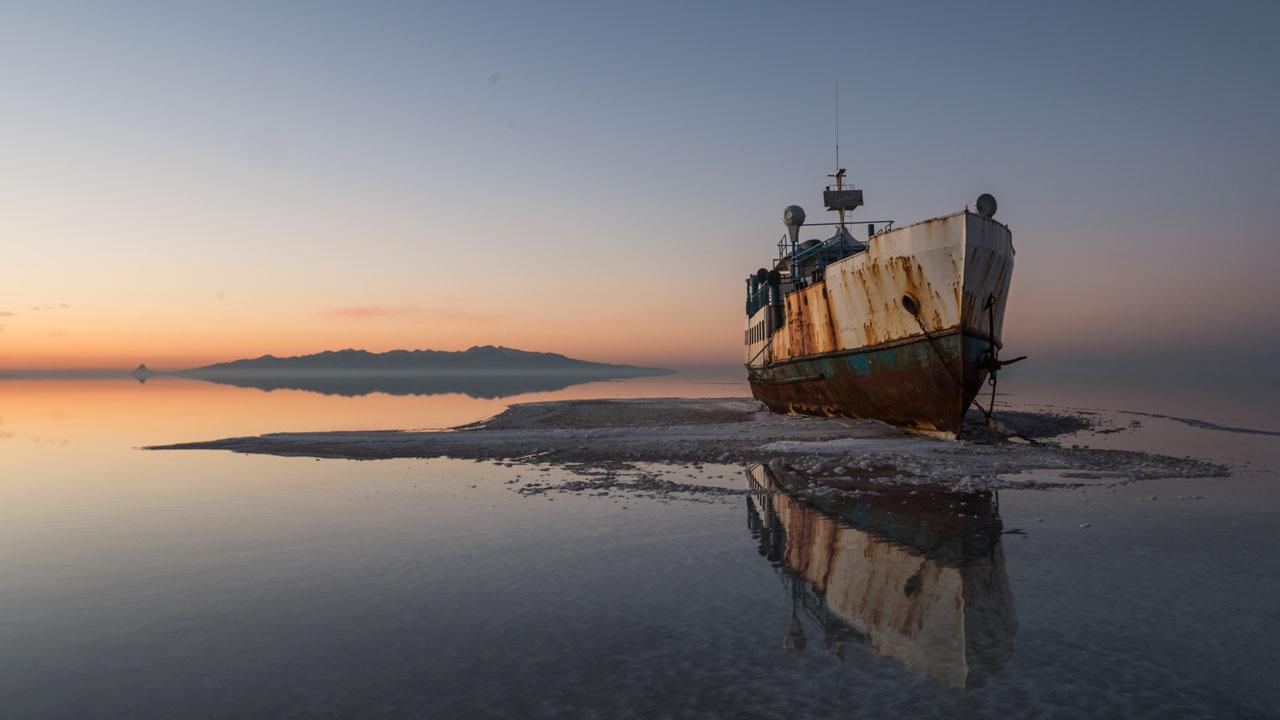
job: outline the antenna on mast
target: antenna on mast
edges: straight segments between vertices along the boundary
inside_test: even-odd
[[[850,212],[863,205],[862,190],[850,187],[846,189],[844,185],[845,169],[840,167],[839,150],[840,129],[839,116],[839,88],[837,79],[835,86],[835,137],[836,169],[835,173],[827,176],[835,179],[834,190],[831,185],[826,186],[824,193],[824,203],[828,211],[837,212],[839,217],[838,226],[842,244],[847,236],[846,219],[846,213]]]
[[[827,176],[835,179],[836,193],[842,193],[844,186],[845,169],[840,166],[839,150],[840,146],[839,99],[839,87],[838,80],[835,80],[835,105],[834,109],[835,121],[835,150],[836,170],[834,174]],[[856,202],[846,207],[845,202],[835,201],[828,200],[828,210],[838,210],[839,220],[838,225],[842,236],[846,233],[845,218],[846,210],[852,210],[861,204],[860,190]],[[829,191],[826,195],[830,195]]]

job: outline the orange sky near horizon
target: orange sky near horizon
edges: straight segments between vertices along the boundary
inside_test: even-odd
[[[117,292],[97,279],[126,271],[101,258],[102,275],[62,273],[54,284],[37,274],[7,277],[0,291],[0,369],[130,368],[142,362],[154,369],[176,369],[264,354],[295,355],[352,347],[378,352],[396,349],[461,350],[487,344],[558,353],[589,360],[670,367],[731,366],[741,362],[741,278],[752,257],[767,258],[768,248],[759,242],[741,247],[737,261],[717,263],[712,257],[672,266],[661,284],[652,283],[643,264],[601,273],[573,271],[557,277],[542,273],[494,270],[479,278],[438,279],[434,291],[414,291],[402,265],[384,264],[362,268],[339,262],[308,277],[279,265],[280,281],[265,278],[235,285],[194,271],[185,278],[159,271],[132,278],[133,289]],[[1018,254],[1005,332],[1006,344],[1016,354],[1029,354],[1039,362],[1129,359],[1183,353],[1188,330],[1213,328],[1223,338],[1248,336],[1259,318],[1249,308],[1270,307],[1266,266],[1229,269],[1235,276],[1257,275],[1228,294],[1206,298],[1178,290],[1198,282],[1227,284],[1228,267],[1206,263],[1193,277],[1172,267],[1144,265],[1140,250],[1116,249],[1109,265],[1097,267],[1087,277],[1063,278],[1056,272],[1075,250],[1065,239],[1034,230],[1015,237]],[[1115,288],[1138,286],[1144,291],[1117,295]],[[26,298],[53,300],[35,306]]]
[[[219,281],[191,273],[184,288],[171,274],[158,273],[132,277],[133,289],[126,292],[94,286],[93,277],[66,292],[43,292],[31,278],[19,278],[0,290],[0,369],[130,368],[142,362],[154,369],[174,369],[264,354],[288,356],[350,347],[378,352],[397,349],[463,350],[474,345],[500,345],[600,361],[686,367],[737,363],[741,331],[736,286],[677,294],[650,288],[638,272],[615,271],[616,288],[601,288],[594,272],[543,281],[513,273],[489,272],[482,278],[437,281],[435,292],[416,291],[393,262],[364,270],[335,262],[333,272],[321,271],[306,277],[291,275],[289,267],[279,266],[280,282],[267,278],[222,290]],[[22,304],[15,296],[39,298],[52,295],[58,300],[41,305]],[[57,279],[61,285],[76,286],[68,272]],[[150,304],[147,296],[164,299]]]
[[[21,369],[125,368],[144,362],[153,369],[174,369],[264,354],[287,356],[354,347],[377,352],[399,349],[463,350],[474,345],[503,345],[527,350],[557,352],[573,357],[603,361],[688,366],[725,364],[737,359],[724,353],[724,343],[706,344],[700,349],[686,345],[681,353],[649,332],[637,332],[647,322],[640,312],[615,312],[600,306],[558,314],[538,308],[514,309],[502,323],[486,317],[462,317],[424,307],[343,306],[315,312],[237,308],[207,312],[133,312],[112,316],[103,312],[78,311],[72,307],[39,311],[37,318],[9,317],[0,339],[0,368]],[[714,320],[701,323],[693,321],[691,329],[705,337],[741,335],[737,325],[713,328]]]
[[[741,363],[743,277],[772,254],[768,235],[782,225],[763,207],[729,225],[704,224],[671,230],[652,218],[615,231],[613,242],[568,246],[553,222],[525,224],[524,241],[502,249],[503,258],[478,257],[468,244],[424,240],[398,244],[393,252],[337,242],[303,258],[290,254],[310,228],[288,228],[294,241],[272,243],[250,228],[233,237],[217,226],[187,229],[190,242],[153,252],[160,230],[104,223],[87,232],[55,217],[22,229],[10,221],[8,236],[18,240],[0,272],[0,369],[131,368],[142,362],[154,369],[177,369],[265,354],[284,356],[347,348],[463,350],[474,345],[501,345],[592,360],[668,367],[731,366]],[[1244,261],[1250,249],[1200,243],[1166,246],[1154,259],[1149,250],[1158,238],[1198,232],[1195,227],[1111,225],[1090,230],[1091,218],[1065,216],[1045,227],[1023,221],[1015,194],[1009,208],[1017,256],[1005,332],[1007,350],[1029,355],[1039,364],[1185,357],[1187,333],[1211,333],[1223,341],[1260,337],[1258,327],[1275,307],[1269,265]],[[1107,247],[1105,263],[1084,254],[1076,238],[1087,232],[1092,243]],[[1200,286],[1233,287],[1232,292],[1206,295],[1185,290]]]

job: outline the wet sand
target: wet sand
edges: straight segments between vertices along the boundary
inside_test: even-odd
[[[941,441],[914,435],[875,421],[778,415],[749,399],[661,399],[581,400],[519,404],[488,420],[445,430],[280,433],[153,446],[151,450],[228,450],[241,453],[347,459],[447,458],[504,461],[572,467],[587,476],[615,479],[621,474],[646,483],[655,480],[637,464],[729,464],[772,463],[799,473],[947,487],[958,490],[1073,487],[1154,479],[1224,477],[1231,473],[1225,466],[1202,460],[1135,451],[1089,448],[1063,441],[1075,434],[1123,432],[1124,427],[1105,417],[1056,410],[1002,413],[1000,431],[989,430],[974,418],[961,441]]]

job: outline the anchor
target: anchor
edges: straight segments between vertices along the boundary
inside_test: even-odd
[[[999,347],[995,341],[995,312],[996,296],[992,294],[986,299],[985,308],[988,312],[988,334],[992,341],[989,347],[978,363],[980,367],[988,371],[987,381],[991,387],[991,396],[986,410],[976,400],[974,404],[984,415],[989,429],[998,432],[999,428],[993,416],[995,406],[996,392],[999,371],[1006,366],[1025,360],[1027,356],[1020,356],[1007,360],[1000,360],[999,355]]]
[[[992,350],[988,350],[983,356],[979,363],[979,367],[987,370],[993,375],[1006,366],[1027,359],[1027,356],[1020,356],[1007,360],[1000,360],[998,357],[998,351],[994,351],[995,346],[993,345]]]

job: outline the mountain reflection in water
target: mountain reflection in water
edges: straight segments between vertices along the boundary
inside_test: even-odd
[[[300,390],[329,395],[353,397],[377,393],[401,396],[416,395],[463,394],[473,398],[491,399],[535,392],[551,392],[584,383],[631,378],[638,375],[598,372],[533,372],[420,373],[311,373],[267,374],[248,372],[204,373],[180,373],[181,376],[221,384],[265,390]]]
[[[974,688],[1001,669],[1011,656],[1018,623],[1004,567],[998,500],[994,493],[961,493],[915,488],[858,487],[857,481],[841,480],[842,488],[861,492],[820,494],[800,500],[795,493],[803,482],[776,468],[758,465],[749,468],[748,525],[761,553],[772,562],[793,601],[792,620],[782,642],[788,650],[803,651],[808,643],[803,616],[820,628],[822,647],[843,661],[848,643],[858,643],[945,687]]]

